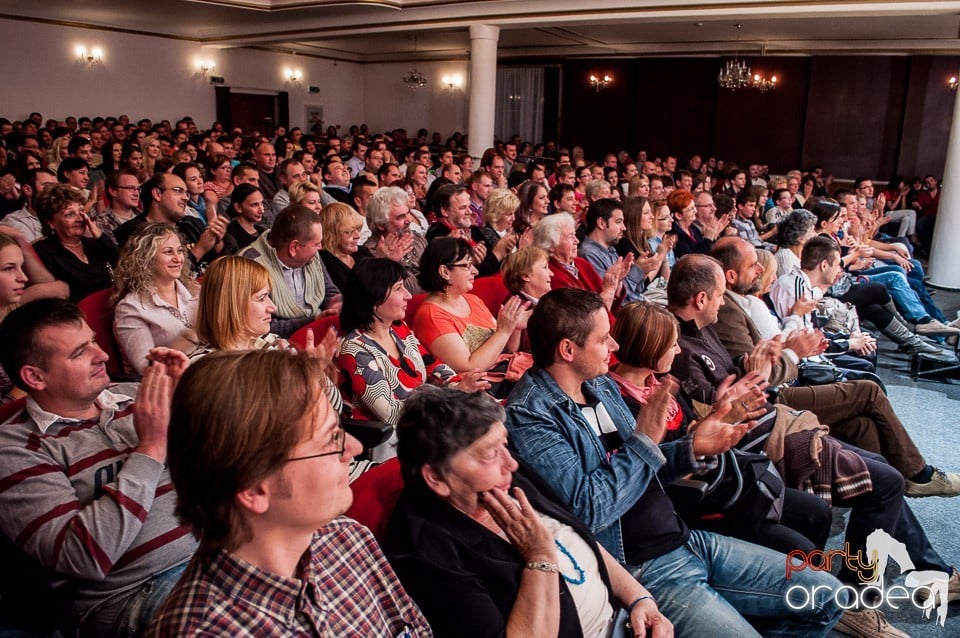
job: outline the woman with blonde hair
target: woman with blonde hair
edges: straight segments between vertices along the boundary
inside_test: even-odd
[[[501,260],[517,247],[519,236],[514,234],[512,228],[517,210],[520,204],[520,199],[510,189],[492,189],[483,205],[483,217],[484,225],[481,231],[488,251],[493,251],[497,258]],[[506,237],[510,237],[503,245],[497,246]]]
[[[321,200],[321,192],[319,187],[308,180],[303,182],[298,182],[291,184],[288,190],[291,205],[296,204],[302,205],[320,215],[323,206]]]
[[[51,147],[47,150],[47,157],[46,168],[56,172],[62,159],[67,157],[69,144],[71,137],[68,133],[53,140]]]
[[[144,138],[140,147],[143,154],[143,169],[148,178],[153,175],[157,161],[161,158],[162,152],[159,137],[155,135],[149,135]]]
[[[351,271],[358,262],[374,257],[371,251],[360,243],[360,239],[364,220],[362,216],[349,205],[338,202],[324,206],[320,213],[323,230],[323,248],[320,252],[321,258],[331,279],[341,291],[345,291]]]
[[[628,197],[649,197],[650,187],[650,182],[648,177],[643,174],[639,174],[630,178],[628,182]]]
[[[153,222],[145,225],[126,242],[114,273],[114,289],[112,301],[116,305],[113,330],[123,357],[124,369],[131,374],[141,374],[148,365],[147,355],[152,348],[162,346],[188,353],[195,349],[199,341],[194,330],[199,301],[199,286],[193,277],[182,239],[174,227],[162,222]]]
[[[259,263],[233,255],[219,258],[205,271],[195,329],[201,345],[188,355],[192,362],[212,352],[222,350],[250,350],[265,349],[294,350],[292,344],[270,331],[270,323],[276,307],[270,298],[271,280],[269,271]],[[315,341],[312,332],[308,333],[306,351],[323,362],[328,372],[327,394],[338,414],[342,410],[343,402],[335,383],[337,373],[331,362],[339,344],[336,333],[332,330]]]

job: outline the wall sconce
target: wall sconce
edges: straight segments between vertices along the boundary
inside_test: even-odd
[[[441,80],[450,90],[458,89],[462,88],[464,80],[462,74],[458,73],[453,74],[449,74],[442,76]]]
[[[298,84],[302,80],[303,74],[300,69],[296,69],[284,68],[284,75],[287,80],[288,81],[293,84]]]
[[[948,78],[947,84],[950,90],[956,91],[960,83],[957,76],[954,75]]]
[[[764,93],[771,89],[775,89],[778,85],[778,79],[776,75],[772,75],[769,80],[762,75],[758,73],[753,75],[751,87],[757,89],[759,92]]]
[[[589,84],[597,92],[608,87],[613,81],[613,77],[608,74],[604,74],[602,77],[592,74],[589,77]]]
[[[203,77],[214,70],[216,67],[215,61],[211,59],[197,59],[195,62],[198,77]]]
[[[85,45],[77,45],[75,48],[75,54],[78,62],[94,66],[103,62],[103,51],[101,47],[94,47],[88,50]]]

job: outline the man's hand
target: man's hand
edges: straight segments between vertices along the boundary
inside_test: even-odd
[[[797,329],[787,335],[784,347],[791,349],[801,358],[805,358],[820,354],[826,350],[828,344],[820,331],[813,329]]]
[[[655,444],[660,444],[666,432],[668,411],[679,386],[675,379],[667,375],[661,383],[650,395],[647,402],[637,414],[634,433],[646,435]]]
[[[731,375],[721,382],[715,394],[714,412],[723,412],[725,406],[730,406],[722,419],[727,422],[736,424],[758,418],[765,412],[767,400],[764,391],[769,385],[759,372],[750,372],[734,383],[735,377]]]
[[[138,439],[138,444],[134,451],[149,456],[163,464],[166,459],[167,431],[169,426],[172,392],[172,384],[164,363],[155,363],[146,369],[137,394],[134,409],[134,424]]]
[[[806,295],[798,299],[790,310],[790,314],[802,317],[806,315],[816,308],[817,302],[811,295]],[[787,347],[790,347],[788,343]]]
[[[409,253],[413,246],[414,239],[412,233],[408,233],[396,234],[392,233],[382,236],[378,242],[376,251],[377,256],[387,258],[399,263]]]
[[[476,242],[471,251],[471,256],[475,266],[478,267],[483,263],[487,253],[487,246],[482,242]],[[469,240],[469,236],[465,239]]]
[[[731,406],[727,403],[722,403],[719,407],[715,406],[714,410],[703,419],[690,425],[688,432],[693,436],[693,451],[696,456],[711,456],[725,452],[734,446],[754,424],[748,423],[733,424],[726,422]]]
[[[866,355],[873,353],[877,348],[877,343],[875,339],[868,334],[861,332],[854,332],[848,340],[850,350],[857,353],[857,354]]]

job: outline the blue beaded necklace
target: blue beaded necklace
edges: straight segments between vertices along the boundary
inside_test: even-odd
[[[573,585],[582,585],[585,581],[585,573],[577,561],[569,550],[555,538],[555,544],[559,549],[571,562],[578,575],[576,579],[572,578],[561,572],[563,579],[567,582]]]

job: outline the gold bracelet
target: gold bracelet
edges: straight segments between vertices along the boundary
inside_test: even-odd
[[[525,564],[525,568],[528,569],[552,573],[559,573],[560,569],[557,564],[546,561],[530,561]]]

